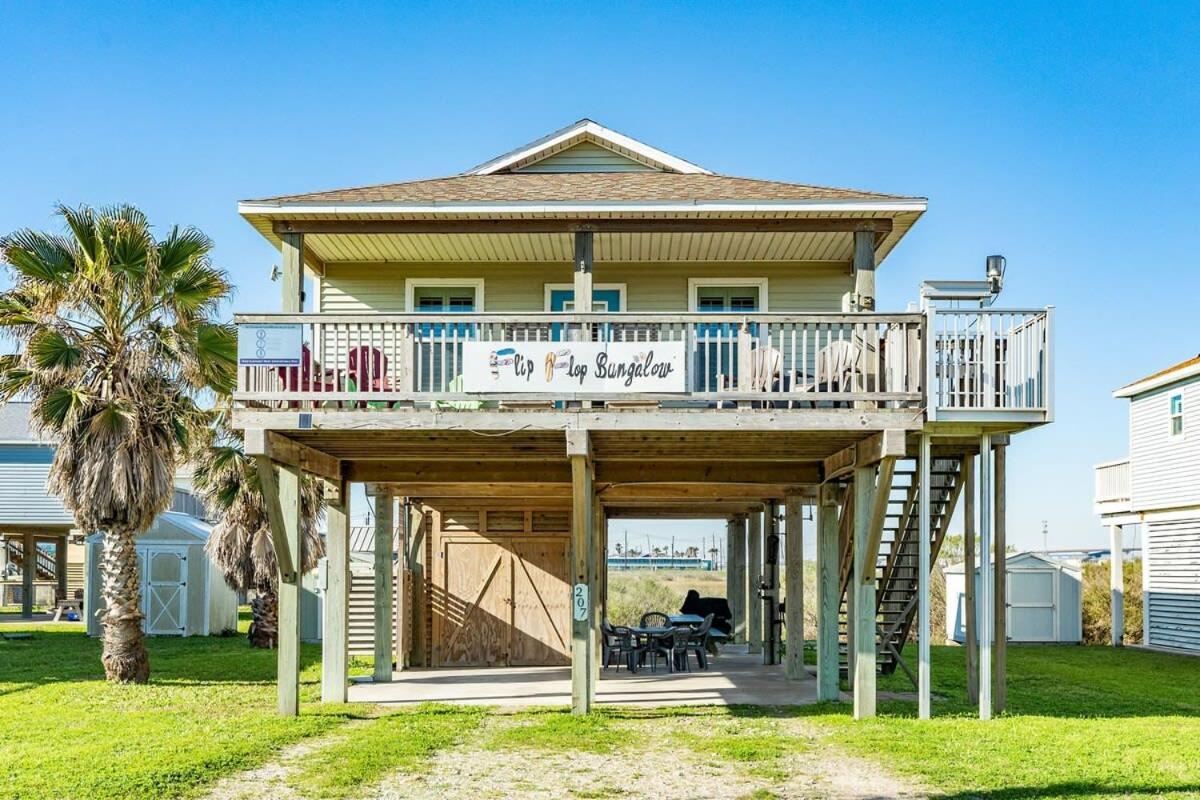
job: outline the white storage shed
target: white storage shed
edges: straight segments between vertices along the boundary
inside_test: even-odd
[[[1078,562],[1053,560],[1032,551],[1009,555],[1006,560],[1007,578],[1007,641],[1021,643],[1080,643],[1082,639],[1082,572]],[[965,568],[962,563],[946,568],[946,623],[948,640],[960,643],[965,642],[966,618]],[[976,569],[976,597],[979,597],[980,572]]]
[[[141,589],[145,632],[149,635],[189,636],[219,634],[237,628],[237,597],[204,550],[212,526],[192,516],[176,512],[166,512],[138,539],[137,550],[140,562]],[[102,553],[102,534],[94,534],[87,539],[85,577],[85,614],[89,636],[100,636],[100,623],[94,612],[101,607],[100,586],[100,561]]]

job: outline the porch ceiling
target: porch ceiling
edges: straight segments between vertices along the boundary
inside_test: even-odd
[[[426,220],[432,222],[482,220],[496,223],[497,232],[405,233],[361,230],[352,232],[309,232],[304,236],[310,267],[319,273],[328,262],[374,263],[441,262],[496,263],[548,262],[569,263],[573,256],[573,238],[570,232],[504,232],[503,221],[557,220],[580,218],[580,214],[540,213],[533,209],[528,213],[463,214],[443,215],[391,213],[332,213],[246,214],[248,221],[277,247],[281,245],[277,227],[282,220],[293,222],[336,221],[377,222]],[[853,234],[845,231],[712,231],[696,232],[596,232],[595,255],[596,262],[755,262],[813,261],[850,262],[853,256]],[[703,212],[653,214],[612,211],[587,213],[587,220],[703,220],[734,223],[758,220],[890,220],[892,230],[880,233],[876,260],[885,258],[921,215],[921,211],[848,211],[828,210],[816,212]]]

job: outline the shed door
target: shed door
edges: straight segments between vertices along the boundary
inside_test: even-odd
[[[511,631],[510,663],[514,665],[564,665],[570,663],[570,616],[567,541],[560,538],[514,539],[512,543],[513,595],[513,625]]]
[[[143,576],[143,603],[146,633],[153,635],[172,635],[183,636],[186,632],[187,564],[187,551],[179,548],[151,548],[145,548],[145,556]]]
[[[1010,568],[1007,574],[1008,619],[1007,623],[1008,639],[1019,642],[1053,642],[1058,640],[1057,611],[1057,570],[1018,570]]]
[[[438,662],[443,665],[480,666],[507,664],[511,610],[511,560],[505,544],[491,541],[449,540],[443,543],[444,597],[434,597],[434,604],[442,606],[438,653]]]

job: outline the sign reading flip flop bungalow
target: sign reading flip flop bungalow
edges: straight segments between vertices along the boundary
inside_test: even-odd
[[[679,342],[560,342],[465,342],[463,348],[463,391],[470,393],[504,392],[525,393],[681,393],[686,391],[685,372],[685,343]]]

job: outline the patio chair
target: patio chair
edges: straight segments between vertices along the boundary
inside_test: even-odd
[[[692,634],[691,628],[676,627],[661,635],[651,637],[646,646],[644,655],[650,656],[651,672],[656,672],[658,656],[662,655],[666,660],[670,674],[677,671],[677,665],[681,665],[686,670],[690,671],[686,658],[688,641]]]
[[[689,652],[695,652],[700,670],[707,670],[707,656],[709,633],[712,627],[715,615],[709,612],[702,624],[692,629],[685,646],[683,657],[686,663]]]
[[[636,671],[635,656],[639,649],[636,643],[636,637],[630,628],[623,626],[613,626],[606,619],[602,623],[603,649],[602,667],[606,669],[615,661],[618,672],[623,659],[629,671]]]
[[[666,613],[660,612],[648,612],[643,614],[639,622],[639,627],[645,628],[670,627],[670,622],[669,617]]]
[[[347,359],[347,392],[385,392],[394,390],[388,375],[388,360],[385,354],[377,348],[361,345],[350,350]],[[387,408],[391,405],[385,401],[361,401],[356,404],[360,408]]]
[[[283,391],[290,392],[331,392],[336,391],[336,387],[332,380],[332,376],[328,370],[321,370],[320,378],[314,378],[313,373],[314,363],[310,347],[305,343],[301,349],[301,363],[299,367],[274,367],[275,371],[283,385]],[[287,403],[287,407],[297,409],[301,407],[301,401],[294,400]]]
[[[803,383],[793,380],[794,391],[814,393],[829,392],[844,392],[853,389],[853,378],[855,374],[862,374],[862,348],[851,341],[838,340],[827,345],[816,354],[815,374]],[[836,401],[834,407],[844,404],[848,407],[850,403],[843,401]],[[812,401],[814,408],[817,401]]]

